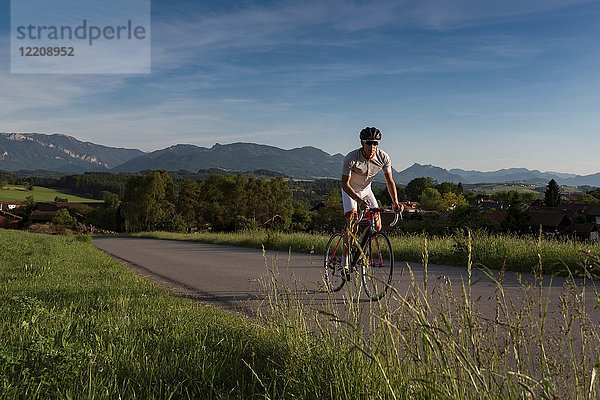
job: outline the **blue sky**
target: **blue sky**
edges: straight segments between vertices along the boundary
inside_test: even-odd
[[[346,153],[359,145],[358,133],[364,126],[377,126],[383,131],[382,149],[389,153],[396,169],[401,170],[416,162],[450,168],[487,170],[515,167],[582,174],[599,173],[600,125],[600,3],[574,0],[490,1],[301,1],[152,1],[152,73],[135,75],[53,74],[26,75],[10,74],[10,2],[0,0],[0,131],[62,133],[99,144],[152,151],[182,142],[209,147],[215,143],[254,142],[288,149],[311,145],[332,153]]]

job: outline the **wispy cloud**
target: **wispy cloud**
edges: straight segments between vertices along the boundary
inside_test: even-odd
[[[474,26],[499,23],[500,21],[505,22],[510,19],[520,18],[555,10],[572,7],[581,4],[590,3],[594,0],[534,0],[525,2],[517,0],[498,1],[492,0],[481,0],[477,1],[461,0],[446,1],[442,0],[426,0],[412,3],[408,12],[416,22],[427,28],[442,30],[451,30]]]

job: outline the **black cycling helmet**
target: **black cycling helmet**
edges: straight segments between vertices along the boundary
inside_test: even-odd
[[[360,131],[360,139],[363,140],[381,140],[382,135],[379,129],[378,129],[374,127],[367,127]]]

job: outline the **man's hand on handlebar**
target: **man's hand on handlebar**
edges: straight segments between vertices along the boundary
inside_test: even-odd
[[[404,207],[401,203],[397,202],[393,204],[393,209],[395,213],[402,213],[404,209]]]
[[[369,200],[367,199],[362,199],[359,201],[357,201],[358,207],[361,210],[366,210],[369,208],[370,204]]]

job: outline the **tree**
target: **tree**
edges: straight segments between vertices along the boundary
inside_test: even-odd
[[[596,198],[596,199],[600,200],[600,188],[589,191],[588,194],[589,194]]]
[[[27,196],[23,204],[28,215],[30,213],[35,209],[36,205],[36,201],[35,201],[33,196]]]
[[[580,204],[581,203],[588,204],[596,204],[600,203],[600,200],[590,194],[582,194],[579,199]]]
[[[297,203],[294,207],[293,213],[291,217],[291,227],[293,230],[302,231],[307,230],[310,225],[312,221],[312,218],[310,213],[302,203]]]
[[[449,214],[447,218],[440,218],[434,225],[434,229],[440,234],[447,234],[452,233],[458,229],[463,230],[467,229],[472,231],[480,229],[484,229],[488,232],[494,232],[498,230],[498,224],[492,220],[476,206],[462,205],[456,208],[453,212]]]
[[[113,192],[104,191],[102,193],[104,200],[104,204],[102,207],[98,207],[90,211],[86,216],[86,222],[100,228],[113,231],[118,231],[120,226],[120,208],[119,210],[120,203],[119,196]]]
[[[123,211],[125,215],[127,231],[155,230],[169,225],[169,220],[175,217],[175,205],[169,199],[174,198],[172,180],[166,170],[148,170],[145,175],[138,175],[131,178],[127,181],[123,198]]]
[[[553,178],[549,182],[546,188],[545,194],[544,201],[547,206],[554,207],[558,206],[560,203],[560,196],[561,194],[559,186]]]
[[[420,197],[419,207],[424,210],[431,211],[437,211],[441,212],[445,211],[445,207],[444,202],[442,196],[436,188],[429,187],[424,189]]]
[[[103,191],[101,194],[104,201],[104,205],[108,208],[118,208],[120,201],[119,196],[115,193],[107,191]]]
[[[185,180],[180,190],[177,202],[177,210],[181,215],[188,229],[195,228],[198,224],[198,215],[200,192],[200,186],[195,180]]]
[[[507,232],[523,234],[531,230],[531,217],[528,211],[522,209],[520,203],[512,203],[508,208],[505,216],[501,224],[503,230]]]
[[[443,182],[441,183],[435,186],[435,187],[438,191],[442,195],[446,193],[460,193],[458,190],[458,186],[452,182]]]
[[[325,202],[325,206],[320,208],[314,218],[314,225],[317,230],[328,231],[340,230],[344,228],[346,224],[346,221],[344,215],[340,190],[332,190],[327,196]]]
[[[522,234],[528,232],[531,228],[531,217],[528,211],[523,209],[522,197],[515,191],[509,200],[510,204],[508,208],[505,216],[501,224],[502,229],[507,232]]]
[[[258,178],[254,176],[247,177],[241,174],[233,175],[219,175],[215,174],[200,183],[200,193],[198,203],[198,221],[202,224],[206,224],[216,230],[235,230],[242,226],[249,226],[246,220],[250,220],[252,226],[260,226],[277,214],[276,223],[270,223],[269,228],[288,229],[291,222],[291,217],[294,211],[292,204],[292,193],[286,181],[279,177],[267,180]]]
[[[457,194],[453,192],[447,192],[442,195],[443,205],[445,210],[453,210],[460,207],[463,207],[468,205],[467,201],[462,194]]]
[[[521,201],[524,203],[530,204],[537,200],[538,199],[538,195],[534,192],[533,192],[527,191],[529,192],[523,192],[519,195],[521,195]]]
[[[426,188],[433,188],[438,182],[430,177],[419,177],[421,178],[416,178],[410,181],[406,187],[406,193],[408,200],[413,201],[421,201],[421,196],[423,192]]]
[[[5,180],[0,180],[0,189],[4,189],[7,185],[9,183]]]
[[[71,216],[67,208],[62,208],[57,211],[57,212],[52,219],[52,223],[59,225],[66,226],[70,226],[74,225],[76,221],[75,217]]]

